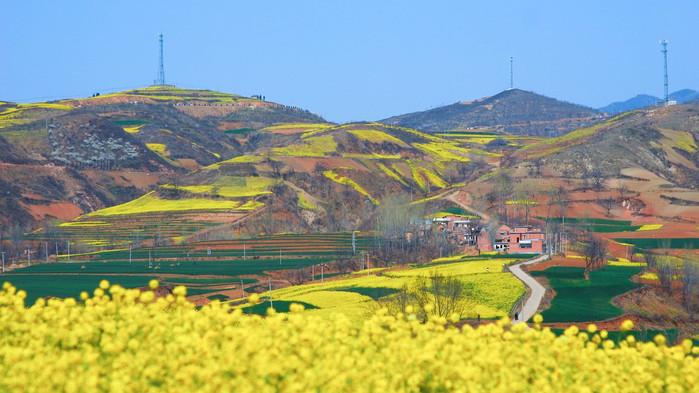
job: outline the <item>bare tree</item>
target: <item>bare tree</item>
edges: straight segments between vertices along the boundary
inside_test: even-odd
[[[319,162],[317,162],[314,166],[313,173],[319,176],[323,176],[323,172],[327,171],[328,169],[323,163]]]
[[[389,310],[391,315],[405,314],[410,305],[419,320],[424,322],[432,315],[447,317],[457,313],[460,317],[466,316],[468,310],[473,307],[473,302],[469,299],[470,295],[468,287],[456,277],[447,277],[437,274],[433,274],[428,277],[422,276],[417,278],[413,284],[402,288],[388,300],[380,303]]]
[[[284,164],[280,161],[279,160],[269,157],[268,156],[267,161],[272,171],[275,178],[281,178],[281,171],[284,166]]]
[[[448,165],[442,170],[442,174],[444,179],[449,185],[453,185],[459,182],[460,178],[460,174],[458,169],[456,165]]]
[[[267,235],[274,234],[276,226],[276,221],[271,206],[267,206],[264,210],[259,216],[258,222],[260,223],[262,231]]]
[[[489,199],[494,201],[497,205],[498,209],[498,213],[501,217],[505,216],[506,223],[509,223],[509,216],[507,213],[507,203],[511,198],[514,192],[513,181],[507,174],[500,173],[495,180],[495,186]]]
[[[306,283],[312,279],[311,274],[308,267],[305,268],[285,270],[283,273],[283,278],[287,280],[290,284],[295,285],[300,285]]]
[[[465,181],[469,181],[474,174],[476,175],[487,166],[484,159],[481,155],[476,155],[472,160],[468,162],[468,165],[464,168],[463,177]]]
[[[541,177],[542,175],[541,171],[543,167],[544,162],[540,159],[538,159],[533,161],[529,167],[528,166],[529,175],[533,177]]]
[[[646,264],[648,269],[652,269],[656,268],[657,264],[657,255],[649,251],[645,251],[643,254],[643,260]]]
[[[605,241],[588,233],[580,242],[582,247],[580,251],[581,254],[584,258],[586,264],[585,273],[586,279],[589,279],[589,272],[602,269],[607,259],[607,253],[608,247],[606,241]]]
[[[611,210],[614,206],[614,200],[610,197],[606,197],[608,198],[603,198],[599,200],[599,204],[605,211],[605,216],[607,217],[611,217]]]
[[[403,251],[406,245],[406,236],[411,225],[418,225],[424,215],[424,204],[410,204],[406,196],[400,194],[385,198],[377,208],[376,221],[377,227],[383,235],[386,251],[392,250],[395,247],[399,247]]]
[[[668,295],[670,295],[672,287],[672,280],[677,270],[674,262],[670,259],[666,258],[662,258],[660,262],[658,263],[657,272],[661,287],[665,290]]]
[[[581,179],[583,183],[583,187],[586,188],[590,187],[589,186],[589,181],[591,176],[590,173],[586,167],[583,167],[581,174]]]
[[[671,242],[669,239],[661,239],[660,244],[661,256],[658,260],[657,265],[657,273],[661,284],[661,288],[665,289],[665,290],[669,296],[671,294],[672,286],[672,280],[677,272],[677,268],[675,260],[670,256]]]
[[[691,304],[692,296],[699,288],[699,266],[694,258],[686,257],[681,270],[681,280],[683,285],[682,298],[684,304],[685,304],[687,312],[691,312]]]
[[[566,191],[564,187],[559,187],[558,191],[555,196],[556,196],[556,204],[560,212],[562,220],[561,221],[562,226],[565,226],[565,218],[567,211],[568,206],[570,202],[567,197]]]
[[[538,193],[537,186],[533,182],[529,181],[520,181],[515,187],[515,198],[516,202],[524,212],[526,226],[529,224],[529,215],[532,208],[536,203],[535,200]]]
[[[594,168],[590,173],[591,178],[592,176],[594,190],[600,192],[603,188],[604,172],[599,168]]]

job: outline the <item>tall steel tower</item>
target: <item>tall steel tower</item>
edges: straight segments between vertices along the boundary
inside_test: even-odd
[[[665,105],[669,105],[668,83],[667,59],[668,48],[667,50],[668,41],[666,40],[662,40],[664,41],[660,41],[662,48],[661,52],[663,53],[664,57],[664,99]]]
[[[511,57],[510,60],[510,66],[511,70],[510,75],[510,89],[513,89],[513,57]]]
[[[160,47],[159,56],[159,62],[158,75],[156,80],[154,84],[157,85],[165,85],[164,63],[163,54],[163,34],[159,32],[159,43]]]

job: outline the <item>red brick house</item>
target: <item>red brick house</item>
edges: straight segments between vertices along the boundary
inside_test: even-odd
[[[481,251],[487,251],[492,250],[513,253],[536,253],[540,254],[544,252],[546,248],[545,239],[545,233],[539,230],[535,230],[527,226],[515,226],[511,227],[503,225],[497,229],[494,240],[491,248],[488,239],[483,236],[484,239],[479,238],[478,246]]]

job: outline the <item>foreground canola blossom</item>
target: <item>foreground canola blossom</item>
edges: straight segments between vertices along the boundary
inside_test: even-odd
[[[561,337],[537,327],[542,320],[538,315],[533,329],[503,321],[473,329],[467,326],[461,331],[439,317],[420,325],[412,314],[395,319],[381,311],[356,330],[343,315],[329,321],[304,314],[302,305],[292,305],[290,314],[269,313],[268,317],[248,316],[216,301],[198,310],[185,300],[186,288],[176,287],[173,294],[155,299],[154,292],[123,289],[104,280],[91,296],[83,292],[80,303],[73,299],[40,299],[30,308],[24,306],[25,292],[5,283],[0,293],[0,392],[39,392],[405,392],[696,392],[699,385],[699,351],[689,340],[670,348],[661,337],[650,343],[635,342],[631,337],[617,346],[606,338],[606,331],[590,326],[585,332],[571,326]],[[157,289],[157,281],[149,286]]]

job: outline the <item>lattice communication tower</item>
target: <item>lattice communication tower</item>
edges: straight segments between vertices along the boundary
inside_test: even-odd
[[[163,52],[163,34],[159,32],[159,63],[158,74],[157,78],[154,82],[155,85],[165,85],[164,63]]]

